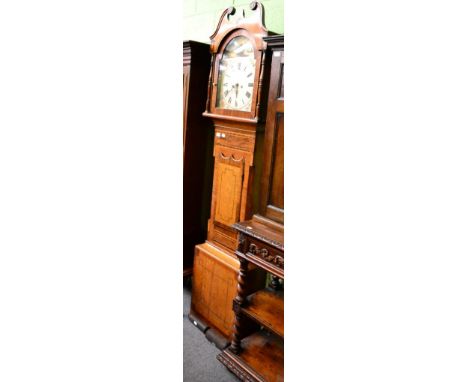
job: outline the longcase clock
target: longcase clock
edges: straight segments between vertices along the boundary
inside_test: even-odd
[[[236,9],[232,7],[225,10],[211,39],[210,51],[212,55],[205,117],[213,122],[215,132],[213,153],[214,165],[212,197],[207,241],[195,247],[192,301],[190,319],[200,328],[220,347],[227,346],[231,335],[234,321],[232,302],[236,294],[239,261],[235,255],[237,244],[237,232],[231,225],[251,218],[258,205],[260,182],[259,177],[255,177],[255,169],[261,166],[266,93],[263,88],[268,67],[267,45],[263,38],[269,35],[263,23],[263,6],[258,2],[251,2],[249,16],[245,16],[245,11],[240,15],[236,15]],[[252,289],[261,288],[264,284],[265,272],[253,267],[247,273]]]

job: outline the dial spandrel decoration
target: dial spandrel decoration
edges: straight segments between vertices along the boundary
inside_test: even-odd
[[[244,111],[250,111],[252,103],[254,81],[255,77],[255,58],[253,46],[248,38],[244,36],[237,36],[230,41],[226,47],[220,60],[219,65],[216,105],[217,108]]]

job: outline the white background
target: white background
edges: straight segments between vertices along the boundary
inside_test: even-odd
[[[182,381],[182,128],[182,7],[178,2],[114,2],[100,1],[1,2],[0,11],[0,381]],[[466,381],[468,377],[467,240],[468,216],[468,110],[467,9],[462,1],[330,2],[285,2],[287,119],[285,176],[287,264],[286,311],[286,381]]]

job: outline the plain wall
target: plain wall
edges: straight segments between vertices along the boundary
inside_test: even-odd
[[[244,8],[247,15],[250,10],[249,5],[252,1],[238,0],[184,0],[183,7],[183,39],[199,41],[209,43],[209,37],[215,30],[220,17],[225,9],[231,6],[236,8],[236,17]],[[284,7],[283,0],[262,0],[265,12],[265,24],[268,30],[280,34],[284,34]]]

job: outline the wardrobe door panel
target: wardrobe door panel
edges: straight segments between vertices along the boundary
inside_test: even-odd
[[[284,114],[284,50],[274,50],[272,56],[271,70],[268,101],[268,108],[265,129],[265,142],[264,159],[261,191],[261,203],[260,214],[267,218],[282,224],[284,223]]]

